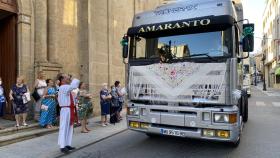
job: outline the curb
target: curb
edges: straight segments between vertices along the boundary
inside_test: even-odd
[[[51,133],[58,131],[58,128],[53,128],[55,129],[37,129],[26,132],[21,133],[17,133],[5,136],[0,137],[0,147],[4,146],[18,142],[19,142],[29,139],[37,137]],[[27,129],[29,128],[24,128]]]
[[[30,128],[39,127],[39,124],[35,123],[33,124],[31,124],[27,126],[14,127],[6,128],[2,130],[0,130],[0,135],[2,135],[6,133],[16,131],[20,131],[25,130]]]
[[[117,135],[122,133],[128,130],[128,128],[124,128],[126,129],[122,129],[122,130],[112,134],[103,138],[101,138],[95,141],[90,143],[77,148],[71,152],[70,152],[67,154],[60,154],[55,156],[55,158],[59,158],[70,155],[71,154],[78,151],[83,149],[87,147],[95,144],[110,138]]]

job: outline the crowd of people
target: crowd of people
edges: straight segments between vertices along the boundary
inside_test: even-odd
[[[31,100],[31,96],[35,99],[34,110],[34,120],[38,121],[40,125],[45,128],[52,128],[60,123],[59,116],[61,121],[61,111],[70,106],[71,99],[73,99],[73,103],[75,108],[75,118],[74,123],[81,126],[81,132],[84,133],[91,131],[87,126],[89,117],[93,114],[93,106],[92,99],[94,95],[88,92],[86,83],[79,81],[79,84],[73,87],[62,95],[68,94],[64,97],[70,97],[65,104],[65,99],[61,99],[60,95],[59,95],[62,90],[63,85],[72,83],[72,76],[63,74],[59,74],[55,80],[49,79],[45,79],[45,75],[42,71],[38,73],[33,89],[32,93],[31,93],[22,76],[18,77],[15,84],[11,88],[9,94],[9,98],[12,104],[12,107],[16,122],[16,127],[23,126],[28,126],[26,121],[28,110],[28,104]],[[108,83],[103,83],[99,94],[100,98],[101,118],[101,126],[105,127],[110,124],[115,124],[122,120],[120,113],[124,102],[125,89],[121,87],[120,81],[115,81],[114,85],[111,86],[111,90],[108,89]],[[5,107],[7,104],[7,100],[5,97],[1,77],[0,79],[0,116],[4,116]],[[66,76],[69,77],[69,81],[65,81]]]
[[[58,74],[56,80],[49,79],[45,79],[45,75],[44,72],[40,71],[34,85],[32,93],[30,91],[22,76],[17,77],[16,83],[10,88],[9,96],[16,122],[16,127],[23,126],[28,126],[27,122],[26,122],[28,110],[28,104],[31,100],[31,96],[35,99],[34,110],[34,120],[38,121],[43,128],[54,128],[54,126],[59,124],[59,134],[58,143],[60,146],[61,152],[65,153],[74,149],[71,145],[74,124],[81,125],[81,133],[87,133],[91,131],[87,126],[89,117],[93,114],[93,107],[92,98],[95,96],[87,91],[87,84],[71,77],[71,75],[63,74]],[[99,93],[101,113],[101,126],[103,127],[120,122],[122,118],[120,114],[124,103],[125,88],[121,88],[121,85],[119,81],[115,81],[114,85],[111,86],[111,90],[108,89],[108,83],[103,83]],[[0,116],[4,116],[5,107],[7,104],[7,99],[4,94],[4,89],[2,86],[2,80],[0,76]]]
[[[114,85],[111,86],[111,91],[108,90],[108,86],[107,83],[103,83],[103,87],[100,92],[100,96],[101,114],[101,125],[104,127],[108,125],[109,123],[113,124],[117,123],[122,120],[120,113],[122,110],[123,105],[124,101],[124,96],[126,93],[124,88],[121,88],[121,86],[120,81],[115,81]],[[109,122],[107,116],[110,115],[110,119]]]

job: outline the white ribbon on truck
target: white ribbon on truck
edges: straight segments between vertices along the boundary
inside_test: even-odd
[[[163,64],[161,63],[143,66],[134,66],[130,67],[129,84],[129,88],[130,98],[133,100],[164,101],[175,102],[189,103],[196,102],[219,103],[221,104],[225,103],[226,71],[226,63],[203,63],[183,62],[181,63],[170,63],[172,64],[165,63]]]

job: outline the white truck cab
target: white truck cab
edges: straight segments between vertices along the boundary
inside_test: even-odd
[[[244,24],[242,8],[240,1],[225,0],[190,0],[186,1],[180,1],[160,6],[154,10],[141,13],[134,16],[132,27],[128,29],[127,33],[123,38],[123,58],[128,59],[127,79],[128,99],[128,108],[127,119],[129,129],[146,133],[150,136],[154,134],[163,135],[170,135],[174,136],[228,142],[237,146],[239,143],[244,121],[245,123],[248,118],[248,99],[246,94],[242,87],[243,78],[242,69],[242,60],[248,56],[248,52],[253,51],[253,36],[254,24]]]

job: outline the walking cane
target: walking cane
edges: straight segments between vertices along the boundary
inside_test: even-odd
[[[15,110],[16,106],[13,100],[12,103],[14,115],[16,115],[16,114]],[[18,126],[16,126],[17,132],[18,130]]]

